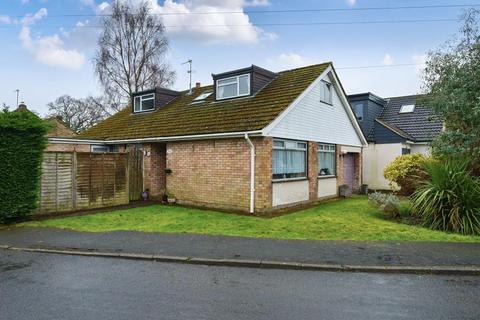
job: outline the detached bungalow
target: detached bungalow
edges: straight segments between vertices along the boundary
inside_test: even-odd
[[[72,139],[52,138],[50,143],[63,144],[90,144],[93,151],[109,152],[118,150],[143,149],[143,174],[144,186],[153,198],[160,198],[167,192],[175,197],[178,203],[216,208],[239,210],[261,214],[280,208],[337,196],[340,185],[346,184],[353,193],[361,186],[362,149],[367,143],[331,62],[275,73],[255,66],[213,75],[213,85],[201,87],[199,83],[193,90],[180,92],[159,88],[133,94],[130,106]]]

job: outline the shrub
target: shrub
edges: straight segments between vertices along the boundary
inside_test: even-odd
[[[384,169],[384,177],[390,181],[390,185],[394,190],[400,187],[399,194],[407,196],[411,195],[416,189],[422,181],[426,180],[425,165],[429,159],[422,154],[408,154],[399,156]]]
[[[394,218],[398,218],[400,215],[400,202],[397,196],[391,193],[387,194],[378,192],[374,192],[369,195],[369,202],[382,210],[385,215],[385,217],[390,219]]]
[[[21,218],[32,213],[36,209],[38,198],[39,180],[41,173],[41,164],[43,152],[47,141],[45,136],[48,129],[48,125],[38,117],[29,111],[19,111],[9,112],[6,110],[0,112],[0,170],[1,174],[0,185],[0,223],[2,223]]]
[[[472,175],[469,169],[470,162],[463,160],[455,160],[451,159],[427,164],[426,169],[430,177],[423,185],[418,188],[411,198],[412,202],[412,212],[420,217],[424,225],[434,229],[446,231],[451,231],[467,235],[480,235],[480,179]]]

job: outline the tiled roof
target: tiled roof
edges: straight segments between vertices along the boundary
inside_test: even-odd
[[[111,139],[127,139],[157,137],[165,137],[202,134],[261,130],[271,122],[295,100],[331,63],[325,63],[296,69],[279,72],[275,78],[254,96],[220,101],[214,101],[213,94],[202,103],[191,103],[194,98],[206,91],[212,90],[212,86],[207,86],[195,89],[191,96],[186,91],[166,105],[153,112],[140,114],[132,114],[130,106],[93,127],[79,134],[79,138]]]
[[[412,96],[407,96],[388,98],[385,108],[379,118],[380,120],[393,128],[397,129],[411,137],[416,142],[421,142],[430,141],[442,131],[442,122],[438,119],[430,108],[417,104],[419,96],[417,95],[410,95]],[[400,113],[400,109],[402,105],[411,105],[415,105],[414,111],[410,113]]]

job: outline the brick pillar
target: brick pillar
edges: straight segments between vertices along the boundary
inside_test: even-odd
[[[166,184],[166,177],[165,173],[166,163],[166,149],[165,144],[143,144],[144,156],[144,181],[145,189],[149,189],[150,194],[150,198],[159,200],[165,192]]]
[[[354,173],[354,188],[353,192],[358,192],[360,191],[360,187],[362,183],[362,153],[357,153],[355,154]]]
[[[344,174],[343,161],[343,157],[341,151],[341,147],[340,145],[336,145],[336,165],[337,183],[337,187],[343,184],[344,184]]]
[[[252,138],[252,142],[254,143],[256,149],[255,168],[255,211],[259,213],[265,212],[272,207],[272,161],[273,143],[273,139],[269,137],[264,138]]]
[[[308,142],[308,156],[307,154],[308,162],[308,171],[307,176],[309,180],[309,200],[312,201],[317,200],[318,196],[318,143],[314,142]]]

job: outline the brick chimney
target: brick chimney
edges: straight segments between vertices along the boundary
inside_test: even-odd
[[[201,83],[200,82],[196,82],[195,88],[197,89],[201,87]]]

